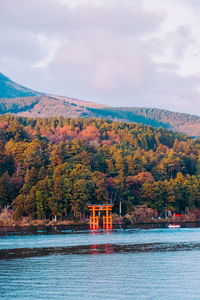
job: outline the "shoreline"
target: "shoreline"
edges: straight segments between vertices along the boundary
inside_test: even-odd
[[[87,223],[72,223],[68,224],[60,222],[52,224],[39,224],[35,225],[31,224],[19,225],[0,225],[0,234],[5,234],[10,232],[27,233],[33,234],[52,233],[69,233],[83,231],[90,231],[89,224]],[[175,221],[169,220],[171,221],[148,222],[141,222],[130,224],[114,223],[112,230],[123,229],[151,229],[168,228],[168,224],[180,224],[182,228],[200,228],[200,220],[192,220],[188,221],[188,220]],[[103,231],[100,225],[99,231]]]

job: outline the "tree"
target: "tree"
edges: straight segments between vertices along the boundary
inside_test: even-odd
[[[89,198],[90,200],[89,193],[87,186],[87,183],[85,179],[78,179],[73,183],[71,201],[71,209],[73,213],[75,219],[79,219],[83,216],[86,211],[88,202],[87,202]]]
[[[122,198],[124,194],[124,165],[121,153],[119,150],[116,154],[115,158],[116,162],[115,165],[118,172],[118,175],[116,179],[116,186],[118,191],[119,207],[119,214],[121,218],[122,212]]]
[[[106,176],[105,174],[98,171],[95,171],[92,175],[92,179],[94,183],[94,197],[98,204],[99,203],[103,203],[108,202],[108,193],[106,183]]]

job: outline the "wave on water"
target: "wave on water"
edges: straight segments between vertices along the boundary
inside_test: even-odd
[[[22,258],[35,257],[55,255],[89,255],[108,254],[121,253],[156,252],[181,251],[185,251],[200,250],[200,243],[191,243],[185,242],[187,243],[156,243],[134,244],[104,244],[82,245],[78,246],[58,247],[31,248],[4,249],[0,250],[0,260]]]

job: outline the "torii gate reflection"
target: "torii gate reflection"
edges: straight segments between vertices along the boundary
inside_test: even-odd
[[[112,229],[112,216],[109,214],[112,210],[113,204],[104,204],[100,205],[94,204],[90,204],[92,205],[88,205],[89,211],[92,211],[92,216],[90,216],[90,230],[98,230],[99,228],[99,218],[98,214],[96,217],[96,210],[97,212],[101,211],[105,211],[106,213],[107,214],[103,216],[103,229]]]

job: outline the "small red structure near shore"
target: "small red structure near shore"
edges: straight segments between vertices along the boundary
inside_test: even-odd
[[[182,217],[182,215],[178,213],[175,213],[175,217],[183,218]]]
[[[105,210],[106,215],[103,215],[103,229],[112,229],[112,217],[110,213],[112,210],[113,204],[104,204],[100,205],[96,204],[92,204],[88,205],[88,207],[90,212],[91,210],[92,214],[90,217],[90,230],[98,230],[99,228],[99,216],[95,214],[97,213],[95,212],[100,212],[100,211],[104,212]]]

